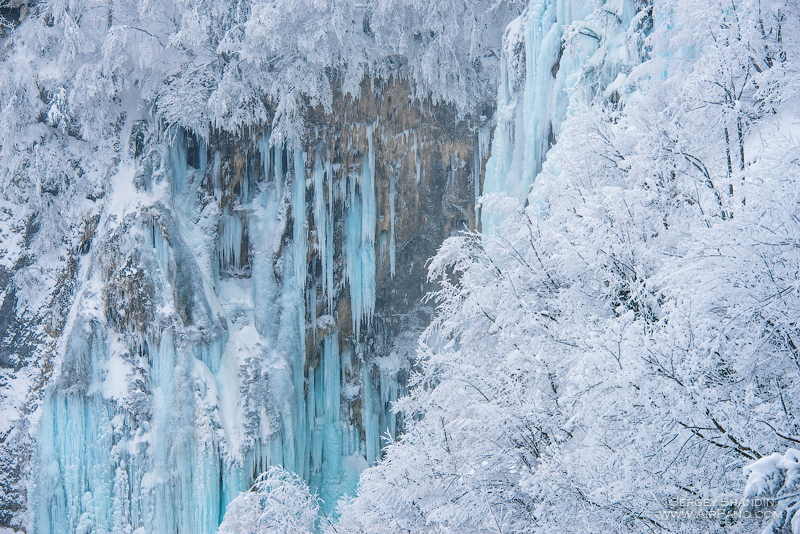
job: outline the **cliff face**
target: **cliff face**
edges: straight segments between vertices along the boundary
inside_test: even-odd
[[[435,286],[426,279],[426,262],[449,234],[475,228],[475,190],[486,150],[478,141],[478,124],[456,120],[446,107],[420,105],[405,82],[397,81],[378,88],[365,83],[359,100],[335,96],[332,113],[309,111],[309,130],[294,141],[270,146],[269,131],[239,139],[213,135],[207,145],[182,131],[162,131],[146,117],[128,116],[119,134],[130,152],[117,163],[72,270],[73,303],[65,313],[51,381],[43,400],[28,501],[35,532],[87,531],[214,532],[228,503],[269,465],[279,464],[302,475],[333,510],[337,497],[355,489],[360,470],[379,459],[382,437],[400,432],[401,415],[391,413],[391,402],[402,394],[415,356],[416,337],[432,315],[422,296]]]

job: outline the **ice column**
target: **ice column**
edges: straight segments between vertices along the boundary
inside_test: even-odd
[[[415,176],[416,184],[419,184],[421,177],[421,160],[419,152],[418,135],[416,129],[414,132],[414,142],[413,147],[415,158]]]
[[[333,306],[333,284],[334,268],[333,259],[334,247],[333,224],[333,182],[332,167],[329,159],[323,159],[323,152],[318,150],[313,171],[314,205],[314,218],[317,235],[317,246],[322,269],[322,285],[323,293],[326,297],[326,301],[329,311]]]
[[[362,367],[362,426],[365,437],[366,459],[369,465],[374,465],[380,457],[380,419],[379,408],[376,404],[376,393],[372,378],[372,366],[365,364]]]
[[[369,124],[366,128],[369,146],[367,157],[361,161],[361,171],[359,175],[348,176],[348,200],[349,206],[345,215],[345,251],[347,266],[347,274],[351,299],[351,317],[353,330],[358,338],[362,320],[371,321],[375,303],[375,233],[377,212],[375,188],[375,157],[373,139],[374,126]],[[357,178],[359,188],[355,187]]]
[[[295,304],[297,343],[291,358],[295,402],[291,418],[285,417],[282,422],[286,433],[284,449],[290,451],[291,459],[285,457],[284,467],[294,471],[307,480],[309,476],[308,467],[309,447],[307,426],[300,423],[300,414],[305,414],[304,380],[304,367],[306,355],[306,326],[305,293],[307,270],[307,227],[305,194],[306,190],[304,153],[299,146],[293,149],[294,169],[292,186],[293,254],[294,279],[289,281],[290,287],[283,289],[294,294]],[[293,434],[296,442],[291,444]]]
[[[321,460],[321,476],[323,489],[326,485],[337,483],[341,475],[341,438],[340,415],[341,383],[341,370],[339,348],[338,331],[324,338],[320,374],[317,381],[320,387],[317,391],[317,398],[316,431],[322,437]]]
[[[395,274],[396,258],[395,227],[395,210],[396,188],[396,175],[393,171],[390,177],[389,192],[390,216],[390,234],[389,245],[390,271],[392,278]]]
[[[497,101],[497,123],[492,144],[492,154],[486,165],[483,194],[504,193],[525,203],[536,176],[540,171],[553,136],[558,134],[567,112],[569,97],[565,90],[577,82],[575,74],[581,63],[574,58],[562,58],[563,28],[576,20],[584,19],[593,9],[591,2],[580,0],[550,0],[530,3],[527,12],[508,26],[501,64],[501,73]],[[516,77],[522,70],[518,64],[519,58],[514,44],[521,41],[524,45],[525,52],[524,79],[520,80]],[[482,215],[483,231],[491,231],[493,215],[485,211]],[[581,39],[581,45],[589,55],[597,48],[592,38]]]

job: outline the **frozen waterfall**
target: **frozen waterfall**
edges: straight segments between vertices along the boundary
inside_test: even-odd
[[[101,228],[102,253],[114,268],[138,274],[139,286],[128,288],[128,307],[110,300],[104,289],[108,273],[98,263],[89,268],[86,293],[77,305],[76,320],[45,403],[38,433],[39,447],[32,513],[36,533],[108,532],[165,533],[213,533],[230,501],[269,465],[281,465],[303,476],[324,500],[326,512],[331,512],[342,493],[354,493],[360,471],[379,458],[381,433],[396,433],[390,402],[398,395],[397,373],[374,372],[355,348],[361,329],[371,326],[375,305],[376,194],[373,125],[364,127],[369,147],[358,167],[338,181],[327,149],[319,149],[310,173],[306,173],[307,155],[302,149],[284,145],[271,146],[268,133],[262,135],[236,183],[224,183],[220,153],[199,145],[198,169],[186,163],[193,139],[183,131],[153,147],[145,159],[152,172],[142,189],[129,186],[133,169],[121,169],[108,203],[116,215]],[[337,257],[343,257],[354,339],[341,337],[333,317],[337,287],[334,272]],[[342,413],[342,388],[364,403],[357,420]],[[344,237],[334,234],[334,218],[344,220]],[[318,258],[320,273],[309,272],[310,258]]]

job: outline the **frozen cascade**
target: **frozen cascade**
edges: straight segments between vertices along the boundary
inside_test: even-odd
[[[39,437],[41,456],[37,513],[34,519],[36,532],[70,533],[75,532],[119,532],[142,527],[148,532],[212,532],[218,523],[220,512],[219,485],[220,463],[213,444],[179,438],[196,415],[191,409],[175,409],[198,392],[189,388],[197,360],[190,348],[174,351],[174,339],[167,330],[159,341],[146,342],[141,351],[152,356],[150,364],[153,381],[151,422],[138,427],[134,434],[126,436],[121,432],[124,425],[138,426],[112,402],[120,392],[114,388],[120,371],[132,373],[134,368],[125,361],[131,354],[119,354],[122,347],[118,339],[106,339],[105,331],[96,322],[81,322],[74,331],[85,335],[74,336],[65,358],[65,367],[59,379],[58,390],[49,395],[43,411]]]
[[[502,193],[528,204],[536,205],[535,179],[545,163],[547,151],[555,143],[571,107],[580,102],[589,102],[599,87],[604,88],[617,78],[629,56],[624,32],[637,12],[634,0],[606,0],[603,9],[616,23],[591,18],[596,3],[585,0],[533,0],[529,5],[525,14],[511,23],[506,31],[497,100],[497,123],[491,144],[491,155],[486,164],[482,194]],[[484,209],[481,218],[484,231],[491,231],[493,214]],[[571,24],[576,24],[580,30],[569,35],[569,47],[565,41],[564,30]],[[520,54],[516,52],[520,43],[524,46],[524,65],[520,63]],[[597,80],[597,84],[587,83],[587,75]],[[603,71],[597,72],[596,66],[602,61]],[[607,37],[600,47],[601,35]]]
[[[482,194],[503,193],[524,202],[539,171],[552,138],[558,134],[560,125],[565,119],[569,102],[566,90],[577,82],[576,73],[582,63],[581,58],[562,57],[563,28],[576,20],[582,20],[593,11],[592,2],[581,0],[543,0],[531,2],[526,15],[512,22],[506,31],[497,101],[497,123],[492,142],[492,153],[486,165]],[[583,43],[589,56],[596,50],[598,42],[586,36]],[[484,209],[482,220],[484,231],[491,231],[492,215]],[[518,43],[524,44],[524,64],[519,64]]]
[[[426,290],[425,263],[447,233],[465,223],[477,227],[472,215],[481,194],[505,192],[536,207],[535,179],[573,104],[588,101],[624,73],[625,36],[611,27],[625,27],[635,14],[634,0],[603,0],[609,21],[589,20],[598,2],[583,0],[532,0],[525,15],[510,25],[503,51],[494,136],[487,122],[476,131],[443,123],[449,113],[420,113],[401,85],[364,84],[365,96],[321,114],[316,130],[271,138],[268,132],[236,140],[217,130],[207,142],[177,127],[151,123],[140,154],[122,152],[96,204],[103,214],[80,265],[88,265],[59,345],[38,419],[37,444],[28,494],[32,530],[38,533],[213,533],[228,505],[259,473],[276,464],[299,473],[325,500],[325,511],[331,513],[340,495],[354,491],[361,470],[380,459],[383,436],[396,436],[400,420],[390,406],[402,393],[415,340],[400,335],[420,327],[425,311],[415,307]],[[490,231],[493,213],[475,214]],[[565,36],[565,26],[581,19],[577,29]],[[492,150],[483,179],[480,166]],[[131,132],[131,117],[120,130]]]

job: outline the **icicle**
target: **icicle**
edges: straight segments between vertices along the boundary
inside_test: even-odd
[[[342,352],[341,357],[342,366],[344,375],[349,376],[353,374],[354,364],[353,365],[354,351],[352,345],[348,342],[347,342]]]
[[[274,175],[278,196],[281,197],[283,193],[284,174],[283,165],[283,156],[284,148],[281,144],[274,147]]]
[[[173,202],[176,203],[185,199],[187,186],[187,164],[186,166],[187,156],[186,138],[185,131],[181,130],[175,134],[175,138],[169,148],[170,161],[172,169],[172,190]]]
[[[261,167],[264,182],[268,182],[270,177],[271,159],[271,150],[269,142],[269,135],[268,131],[264,131],[258,142],[258,149],[261,159]]]
[[[388,234],[386,230],[382,230],[379,235],[378,241],[379,241],[380,265],[382,267],[384,266],[386,254],[388,247]]]
[[[396,257],[395,232],[395,209],[396,187],[396,175],[393,171],[390,177],[389,192],[390,216],[390,234],[389,245],[390,273],[392,277],[395,275]]]
[[[374,245],[375,241],[375,235],[377,212],[375,184],[375,156],[373,135],[374,129],[374,125],[367,125],[366,132],[368,143],[368,152],[366,162],[362,158],[361,167],[360,182],[363,206],[362,217],[362,241]]]
[[[313,287],[308,293],[308,300],[307,307],[310,313],[312,335],[314,341],[316,341],[317,325],[317,283],[315,279],[313,283]]]
[[[252,164],[250,160],[248,160],[243,171],[241,179],[241,203],[246,204],[250,202],[250,180],[252,173]]]
[[[201,139],[198,140],[199,148],[198,146],[199,156],[199,170],[201,174],[205,172],[207,166],[208,154],[208,149],[207,145],[205,141]]]
[[[398,371],[396,367],[391,369],[380,369],[380,390],[383,409],[383,417],[386,423],[385,427],[391,437],[396,437],[396,417],[392,410],[392,404],[398,400]]]
[[[350,287],[352,324],[354,331],[358,337],[362,318],[370,323],[374,309],[375,297],[375,256],[374,243],[363,242],[361,234],[363,215],[363,209],[360,195],[356,193],[350,201],[350,208],[347,212],[346,217],[345,256],[346,254],[348,282]]]
[[[324,405],[320,398],[322,395],[321,388],[317,386],[320,379],[316,372],[314,367],[309,367],[308,374],[307,408],[308,424],[311,434],[311,443],[310,474],[313,476],[317,475],[320,471],[322,463],[323,435],[319,427],[317,420],[317,406],[321,410]]]
[[[243,225],[241,220],[238,215],[231,213],[226,209],[220,220],[221,231],[219,232],[218,243],[219,268],[221,273],[230,270],[236,271],[242,268],[244,262],[241,254],[243,235]]]
[[[333,213],[331,211],[328,215],[325,230],[327,234],[326,243],[324,254],[326,258],[324,275],[326,282],[327,308],[329,312],[333,310],[334,302],[334,245]]]
[[[476,223],[480,218],[479,201],[481,194],[481,173],[484,155],[489,151],[491,139],[491,130],[488,122],[484,126],[480,127],[477,134],[473,152],[473,179],[474,195],[475,217]]]
[[[328,309],[329,313],[333,309],[334,291],[334,233],[333,216],[334,204],[334,178],[332,164],[329,157],[326,163],[326,172],[328,188],[328,195],[327,206],[328,204],[326,227],[326,246],[324,252],[326,258],[324,272]]]
[[[349,195],[349,207],[345,216],[345,244],[346,270],[350,292],[351,316],[352,328],[358,338],[363,308],[363,298],[362,284],[363,280],[361,250],[362,246],[361,233],[362,203],[359,195],[354,192]],[[354,179],[350,177],[351,183]]]
[[[304,155],[301,149],[295,147],[293,151],[294,159],[294,173],[292,185],[292,215],[294,222],[293,230],[294,248],[294,265],[295,277],[300,288],[304,292],[307,266],[307,228],[305,194],[305,170]]]
[[[480,127],[478,131],[478,148],[480,152],[481,160],[488,152],[490,147],[491,139],[491,131],[490,124],[487,122],[484,126]]]

